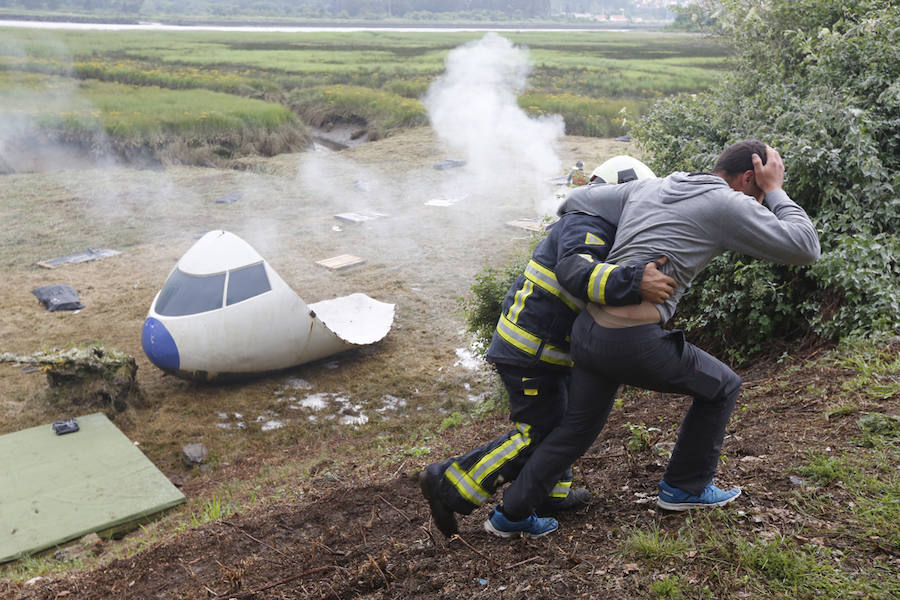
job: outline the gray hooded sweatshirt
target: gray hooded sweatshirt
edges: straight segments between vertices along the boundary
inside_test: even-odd
[[[805,212],[781,188],[766,195],[764,207],[751,197],[733,190],[722,178],[712,174],[675,172],[667,177],[636,181],[615,185],[591,185],[579,194],[571,195],[559,209],[559,213],[578,212],[600,216],[618,225],[615,242],[606,262],[624,265],[642,265],[664,256],[670,260],[660,269],[677,281],[677,289],[671,298],[658,307],[664,323],[672,317],[681,298],[688,290],[693,280],[712,258],[729,250],[784,264],[811,264],[819,258],[820,247],[816,229]]]

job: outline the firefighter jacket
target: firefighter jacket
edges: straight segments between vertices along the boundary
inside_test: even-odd
[[[516,280],[504,299],[499,320],[486,355],[488,362],[514,365],[531,368],[567,369],[573,364],[569,354],[569,337],[572,323],[587,301],[610,305],[638,304],[641,300],[639,293],[644,268],[619,266],[603,262],[614,242],[615,226],[605,219],[594,215],[572,213],[564,215],[551,228],[548,234],[537,246],[523,273]],[[572,255],[583,255],[593,261],[582,284],[576,289],[567,289],[559,284],[555,271],[558,262]]]

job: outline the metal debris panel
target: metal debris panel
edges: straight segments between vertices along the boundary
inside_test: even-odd
[[[46,260],[37,263],[39,266],[52,269],[64,264],[71,264],[91,261],[120,254],[120,251],[109,249],[100,249],[88,248],[85,251],[61,257]]]
[[[358,223],[381,218],[387,218],[387,214],[371,211],[358,211],[356,212],[349,212],[337,214],[333,216],[338,220],[350,223]]]
[[[344,254],[315,262],[317,264],[332,270],[342,270],[366,263],[365,259],[352,255]]]
[[[0,436],[0,528],[0,563],[18,559],[94,532],[99,532],[128,524],[186,501],[185,497],[103,413],[76,417],[79,431],[60,435],[48,424]]]

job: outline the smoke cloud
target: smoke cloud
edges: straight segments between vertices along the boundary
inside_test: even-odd
[[[526,88],[527,78],[533,67],[527,48],[514,46],[509,40],[490,32],[481,39],[456,48],[448,55],[445,73],[432,83],[423,100],[433,127],[440,139],[467,161],[469,174],[484,185],[494,182],[523,182],[545,190],[549,179],[560,174],[561,163],[556,150],[557,141],[564,133],[564,121],[560,115],[531,118],[518,105],[517,98]],[[545,198],[546,192],[538,196]]]

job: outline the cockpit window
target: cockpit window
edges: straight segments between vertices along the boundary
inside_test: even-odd
[[[229,276],[226,305],[231,305],[264,293],[269,291],[271,288],[263,263],[259,263],[230,271]]]
[[[169,277],[163,287],[156,303],[156,313],[165,316],[183,316],[205,312],[221,308],[225,281],[225,273],[201,276],[187,274],[176,268]]]

